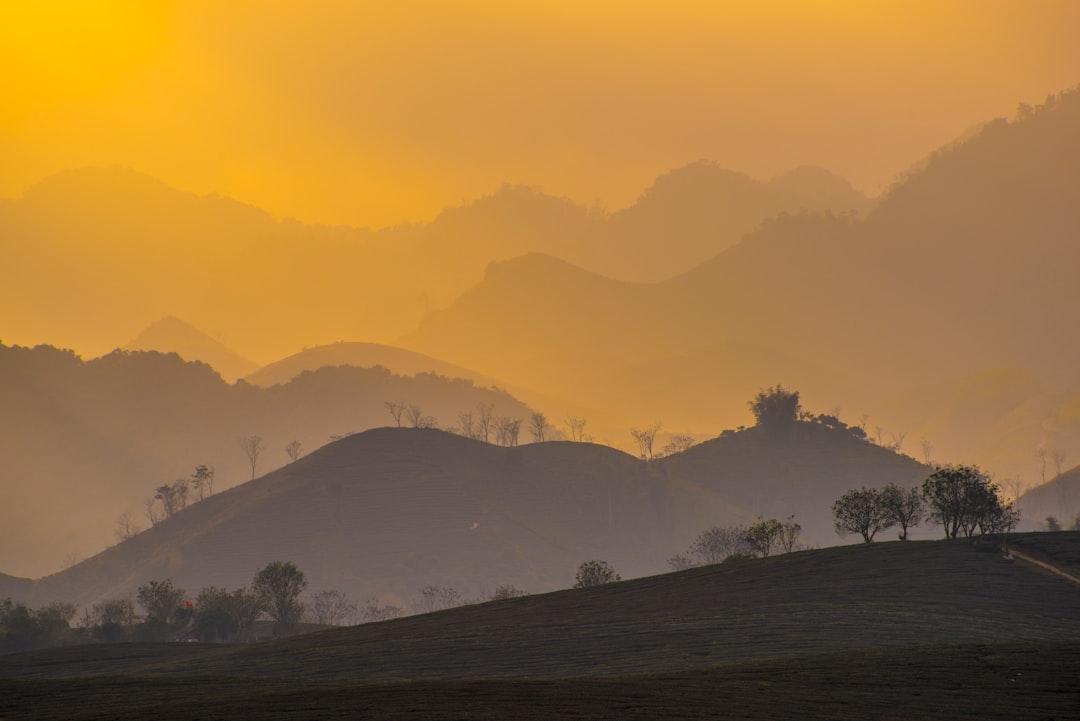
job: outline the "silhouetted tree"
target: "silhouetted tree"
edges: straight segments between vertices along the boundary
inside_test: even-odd
[[[370,622],[375,622],[388,620],[399,617],[404,613],[400,607],[392,605],[382,605],[377,597],[373,596],[364,601],[363,607],[361,613],[364,619]]]
[[[226,642],[233,641],[243,643],[250,641],[254,624],[263,610],[263,603],[256,593],[244,588],[231,591],[211,586],[202,589],[195,600],[195,629],[201,640],[208,642]]]
[[[890,483],[879,491],[879,501],[888,519],[901,528],[899,538],[902,542],[907,540],[909,529],[918,526],[922,521],[925,515],[925,505],[918,488],[906,489],[895,483]]]
[[[801,409],[799,391],[789,391],[780,384],[774,387],[761,390],[748,404],[756,420],[756,425],[765,428],[776,430],[787,428],[798,419]]]
[[[522,597],[529,595],[527,591],[517,588],[509,584],[498,586],[494,592],[490,595],[490,600],[495,601],[505,600]]]
[[[478,403],[477,431],[478,439],[485,441],[490,442],[492,430],[493,430],[494,417],[493,413],[494,409],[493,403]]]
[[[535,442],[539,443],[546,441],[546,433],[548,426],[546,415],[540,412],[535,412],[530,416],[529,423],[529,429]]]
[[[870,543],[878,532],[894,525],[895,521],[890,518],[882,503],[881,492],[876,489],[863,488],[846,492],[833,504],[834,524],[836,532],[843,537],[858,532],[866,543]]]
[[[121,542],[131,538],[141,532],[142,528],[136,524],[128,512],[124,512],[117,517],[114,535],[117,541]]]
[[[798,539],[801,534],[802,528],[795,520],[795,516],[791,514],[786,521],[781,522],[778,537],[778,542],[781,548],[787,553],[794,551],[798,543]]]
[[[685,434],[676,434],[671,436],[668,442],[664,447],[662,451],[663,456],[670,456],[687,450],[693,446],[695,442],[692,436]]]
[[[970,538],[977,530],[980,534],[1010,530],[1018,520],[1018,515],[1011,504],[1003,504],[999,497],[999,488],[976,466],[951,465],[938,467],[922,484],[922,495],[930,508],[930,519],[943,527],[946,538],[956,538],[961,533]]]
[[[518,443],[521,421],[520,419],[514,419],[507,416],[500,416],[495,418],[493,424],[496,440],[499,445],[510,447],[516,447]]]
[[[200,502],[207,495],[213,495],[213,483],[215,474],[215,470],[213,466],[203,464],[196,467],[192,475],[191,484],[196,489]]]
[[[931,459],[932,443],[928,440],[924,438],[920,440],[920,443],[923,455],[924,460],[924,464],[930,465]]]
[[[617,574],[615,570],[608,562],[601,560],[591,560],[582,563],[577,570],[575,583],[573,588],[586,588],[620,581],[621,577]]]
[[[348,602],[345,594],[338,589],[327,589],[312,595],[312,613],[315,623],[325,625],[337,625],[356,615],[357,606]]]
[[[741,526],[733,526],[723,527],[717,526],[700,533],[691,545],[688,551],[688,566],[718,564],[731,555],[739,553],[748,553],[752,550],[746,539],[746,529]],[[668,562],[674,565],[682,565],[683,556],[677,556]]]
[[[653,459],[653,448],[656,435],[662,424],[658,422],[645,428],[631,428],[630,433],[637,443],[639,448],[639,452],[641,459],[647,461]]]
[[[1057,532],[1062,530],[1061,524],[1055,516],[1050,515],[1045,518],[1044,523],[1045,529],[1049,532]]]
[[[393,418],[397,427],[401,428],[401,419],[407,405],[402,401],[395,402],[391,401],[388,401],[383,404],[389,411]]]
[[[782,524],[775,518],[765,519],[759,518],[754,523],[745,528],[744,537],[748,546],[753,553],[764,558],[769,557],[780,539],[782,531]]]
[[[465,411],[458,414],[458,425],[461,435],[468,438],[477,438],[477,432],[474,426],[474,421],[472,411]]]
[[[304,615],[305,606],[298,598],[307,585],[305,576],[296,565],[290,562],[277,561],[269,564],[257,573],[252,584],[252,589],[259,598],[266,611],[275,622],[274,633],[278,635],[289,634]]]
[[[261,436],[255,435],[238,438],[238,444],[248,460],[251,468],[251,481],[255,478],[259,458],[263,450],[263,440]]]
[[[303,450],[302,445],[299,441],[293,440],[284,448],[291,462],[295,462],[301,455]]]
[[[584,418],[572,416],[566,419],[571,431],[571,440],[578,442],[584,442],[584,428],[586,424],[586,419]]]
[[[185,591],[175,586],[170,578],[164,581],[152,581],[139,587],[135,598],[145,613],[145,624],[149,630],[146,638],[165,640],[173,625],[183,613]]]

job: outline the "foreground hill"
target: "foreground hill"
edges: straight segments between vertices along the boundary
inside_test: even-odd
[[[137,525],[147,525],[142,504],[158,487],[191,475],[198,464],[216,467],[215,490],[223,490],[252,477],[252,469],[237,443],[239,437],[262,436],[264,450],[255,469],[259,474],[287,462],[286,446],[295,439],[309,452],[332,438],[393,422],[384,404],[389,401],[418,405],[424,416],[451,426],[459,412],[490,404],[496,414],[526,419],[532,411],[506,393],[430,374],[408,377],[395,375],[384,369],[330,368],[305,373],[282,385],[264,389],[242,383],[228,385],[209,365],[185,362],[174,354],[117,352],[86,362],[74,354],[45,346],[32,349],[0,346],[0,451],[6,460],[0,476],[6,496],[0,507],[0,568],[9,573],[38,576],[59,569],[62,559],[86,558],[113,541],[114,519],[126,510]]]
[[[331,444],[275,472],[199,502],[137,536],[67,570],[34,582],[34,599],[67,599],[83,605],[127,594],[150,580],[170,577],[193,594],[206,585],[233,587],[247,585],[258,569],[275,560],[292,560],[309,576],[312,592],[335,587],[357,601],[374,596],[410,611],[424,586],[451,587],[465,598],[477,598],[505,583],[537,592],[571,586],[577,565],[590,558],[607,558],[625,575],[638,576],[664,569],[667,556],[684,545],[687,533],[719,521],[744,522],[750,515],[691,483],[657,473],[646,464],[611,448],[582,443],[557,442],[505,448],[434,430],[384,428],[357,434]]]
[[[375,718],[420,718],[443,715],[459,718],[716,718],[718,708],[729,718],[885,719],[918,718],[997,719],[1071,718],[1080,707],[1080,628],[1074,623],[1080,592],[1074,584],[998,554],[992,546],[950,542],[911,542],[835,548],[692,570],[589,589],[534,596],[243,647],[198,647],[172,644],[83,647],[0,657],[0,686],[11,713],[32,706],[45,719],[80,708],[88,717],[134,718],[155,708],[176,718],[241,712],[252,718],[366,713]],[[47,700],[33,697],[48,688]]]

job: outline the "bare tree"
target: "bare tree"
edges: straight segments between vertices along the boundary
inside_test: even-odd
[[[521,419],[516,419],[506,416],[499,416],[494,419],[493,426],[497,444],[508,447],[517,447],[521,423]]]
[[[156,498],[152,497],[144,500],[145,513],[149,522],[150,522],[151,526],[155,525],[163,518],[156,508]]]
[[[346,596],[342,591],[335,589],[327,589],[313,595],[311,608],[315,623],[323,625],[339,625],[357,614],[357,606],[348,602]]]
[[[641,459],[647,461],[653,459],[653,448],[655,437],[662,424],[658,422],[643,429],[633,428],[629,431],[638,444]]]
[[[897,453],[900,453],[907,433],[901,433],[899,434],[890,434],[892,438],[892,443],[887,447]]]
[[[402,416],[405,410],[405,403],[401,401],[396,402],[388,401],[383,404],[389,411],[395,422],[397,427],[401,428],[401,422]]]
[[[685,451],[692,447],[695,443],[694,438],[687,434],[675,434],[670,437],[669,441],[664,447],[662,451],[662,456],[668,456]]]
[[[142,528],[136,524],[131,516],[129,512],[125,512],[116,518],[116,527],[114,533],[117,541],[121,542],[129,539],[141,532]]]
[[[301,456],[303,451],[302,445],[298,440],[293,440],[284,448],[291,461],[294,462]]]
[[[1055,467],[1055,478],[1060,476],[1062,472],[1062,468],[1066,457],[1065,453],[1059,449],[1056,449],[1050,452],[1050,458]]]
[[[547,419],[546,415],[541,412],[537,411],[530,416],[529,423],[529,429],[535,442],[540,443],[546,441],[546,431],[548,427]]]
[[[465,411],[458,414],[458,427],[462,436],[469,438],[476,438],[476,431],[472,411]]]
[[[438,426],[435,417],[424,415],[421,407],[417,405],[409,405],[405,410],[406,417],[413,428],[434,428]]]
[[[164,518],[168,519],[178,510],[175,496],[175,492],[172,484],[165,484],[155,489],[154,499],[160,501],[162,508]]]
[[[787,520],[780,523],[778,534],[778,541],[780,545],[786,553],[790,553],[796,549],[797,543],[802,530],[801,525],[795,521],[795,515],[790,515]]]
[[[261,436],[255,435],[238,438],[238,445],[248,459],[251,469],[251,479],[254,480],[256,473],[259,458],[263,450],[263,440]]]
[[[884,444],[882,442],[884,432],[884,428],[880,426],[876,426],[875,429],[876,442],[879,446]]]
[[[584,428],[586,424],[586,419],[578,417],[570,416],[566,421],[571,431],[571,439],[576,442],[584,442]]]
[[[1046,481],[1047,451],[1045,447],[1041,443],[1035,448],[1034,453],[1035,457],[1039,460],[1041,471],[1041,483],[1045,485]]]
[[[485,404],[481,402],[477,405],[478,410],[477,427],[477,438],[486,442],[490,442],[491,434],[493,430],[494,418],[493,412],[495,407],[490,403]]]
[[[362,617],[369,622],[374,622],[388,620],[399,617],[404,613],[400,607],[391,605],[381,605],[378,597],[373,596],[364,601],[361,611]]]
[[[930,465],[931,459],[932,443],[927,439],[924,438],[920,440],[920,444],[922,451],[925,465]]]
[[[191,484],[198,494],[198,499],[201,500],[207,495],[213,495],[213,484],[215,471],[213,466],[204,465],[200,465],[196,467],[191,479]]]

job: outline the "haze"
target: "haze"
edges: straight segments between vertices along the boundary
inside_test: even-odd
[[[88,165],[126,165],[188,191],[220,193],[305,222],[378,227],[433,218],[440,210],[515,181],[611,210],[629,205],[658,174],[701,158],[765,179],[807,163],[826,167],[875,196],[902,170],[974,125],[1073,85],[1080,62],[1080,6],[1070,0],[949,2],[593,3],[401,2],[67,2],[6,3],[0,11],[0,58],[6,74],[0,117],[0,197],[16,197],[31,184],[57,171]]]

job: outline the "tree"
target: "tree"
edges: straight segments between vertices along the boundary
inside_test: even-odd
[[[314,617],[315,623],[323,625],[337,625],[356,615],[357,606],[348,602],[345,594],[338,589],[327,589],[314,594],[312,598],[312,613]]]
[[[465,411],[458,414],[458,427],[462,436],[469,438],[476,439],[477,435],[472,411]]]
[[[485,404],[481,402],[477,406],[478,411],[477,424],[477,438],[486,442],[490,442],[491,433],[493,429],[494,415],[493,416],[494,406],[490,403]]]
[[[142,528],[136,523],[128,512],[124,512],[115,519],[116,527],[114,531],[114,535],[117,541],[121,542],[129,539],[141,532]]]
[[[294,440],[285,446],[285,450],[291,462],[295,462],[301,456],[303,451],[302,445],[298,440]]]
[[[571,431],[571,440],[578,442],[583,442],[585,438],[584,429],[586,422],[585,418],[571,416],[567,418],[567,423]]]
[[[731,555],[739,553],[747,553],[751,550],[746,538],[746,529],[741,526],[722,527],[718,526],[699,533],[687,552],[690,558],[696,559],[696,562],[690,562],[687,567],[694,565],[707,565],[718,564]],[[677,556],[668,562],[675,566],[681,566],[683,557]]]
[[[797,543],[802,530],[801,525],[796,522],[794,515],[790,515],[786,521],[780,523],[780,528],[778,538],[778,542],[785,553],[791,553],[796,549]]]
[[[774,546],[778,543],[782,530],[782,525],[776,518],[764,519],[759,517],[756,522],[747,527],[744,532],[744,538],[752,553],[766,558],[772,553]]]
[[[879,499],[888,519],[901,528],[899,539],[905,542],[908,538],[908,532],[910,528],[918,526],[922,521],[925,515],[925,505],[918,488],[906,489],[895,483],[890,483],[880,491]]]
[[[195,627],[200,639],[206,642],[236,642],[245,643],[251,640],[252,627],[263,609],[261,599],[253,592],[247,589],[227,590],[211,586],[202,588],[195,601]]]
[[[497,587],[495,591],[491,595],[489,600],[496,601],[505,600],[522,597],[529,595],[527,591],[515,587],[509,584],[505,584]]]
[[[1044,526],[1048,532],[1057,532],[1062,530],[1062,525],[1054,515],[1048,515],[1044,521]]]
[[[922,495],[929,507],[929,518],[943,527],[946,538],[957,538],[960,533],[969,538],[977,531],[982,535],[991,532],[996,528],[1011,528],[1019,518],[1011,504],[1003,504],[999,495],[1000,489],[977,466],[950,465],[938,467],[922,484]]]
[[[694,438],[686,434],[676,434],[671,436],[668,442],[664,447],[662,451],[663,456],[670,456],[687,450],[695,444]]]
[[[307,585],[306,577],[294,563],[277,561],[269,564],[257,573],[252,584],[252,589],[258,597],[267,612],[275,622],[274,629],[276,636],[291,633],[304,614],[305,606],[298,598]]]
[[[254,480],[256,473],[259,457],[263,450],[263,440],[261,436],[255,435],[238,438],[238,444],[248,460],[251,468],[251,479]]]
[[[801,408],[799,395],[799,391],[789,391],[779,384],[774,387],[761,390],[748,404],[756,420],[756,425],[771,430],[783,430],[790,426],[798,419]]]
[[[531,414],[529,421],[529,429],[535,442],[540,443],[546,441],[546,433],[548,426],[546,415],[538,411]]]
[[[130,598],[123,599],[110,599],[94,604],[87,612],[83,622],[84,626],[90,628],[94,637],[107,642],[115,642],[121,640],[127,631],[135,622],[134,604]]]
[[[573,588],[584,588],[602,585],[614,582],[620,581],[621,577],[617,574],[615,570],[608,562],[601,560],[591,560],[582,563],[577,570],[575,583]]]
[[[881,501],[881,492],[873,488],[869,489],[864,487],[857,490],[851,490],[844,494],[833,504],[834,526],[837,533],[843,537],[858,532],[866,543],[871,543],[877,533],[890,527],[896,523],[888,515]]]
[[[930,465],[931,459],[932,443],[927,439],[924,438],[920,440],[920,445],[922,449],[924,461],[924,465]]]
[[[631,428],[630,433],[637,443],[639,448],[639,452],[641,459],[647,461],[653,459],[653,447],[656,435],[662,425],[658,422],[645,428]]]
[[[402,416],[405,410],[405,403],[401,401],[396,402],[388,401],[383,404],[389,411],[393,418],[397,427],[400,428]]]
[[[365,601],[361,610],[361,613],[365,620],[372,622],[384,621],[400,617],[403,612],[400,607],[391,605],[382,605],[377,597],[373,596]]]
[[[170,626],[176,619],[177,612],[181,609],[185,595],[184,589],[175,586],[170,578],[163,581],[154,580],[139,587],[135,598],[145,612],[147,622],[164,627]]]
[[[516,447],[519,439],[521,420],[511,418],[507,416],[499,416],[494,419],[493,424],[496,441],[499,445],[510,447]]]
[[[203,464],[196,467],[192,475],[191,484],[196,490],[200,501],[207,495],[213,495],[213,485],[215,470],[213,466]]]

